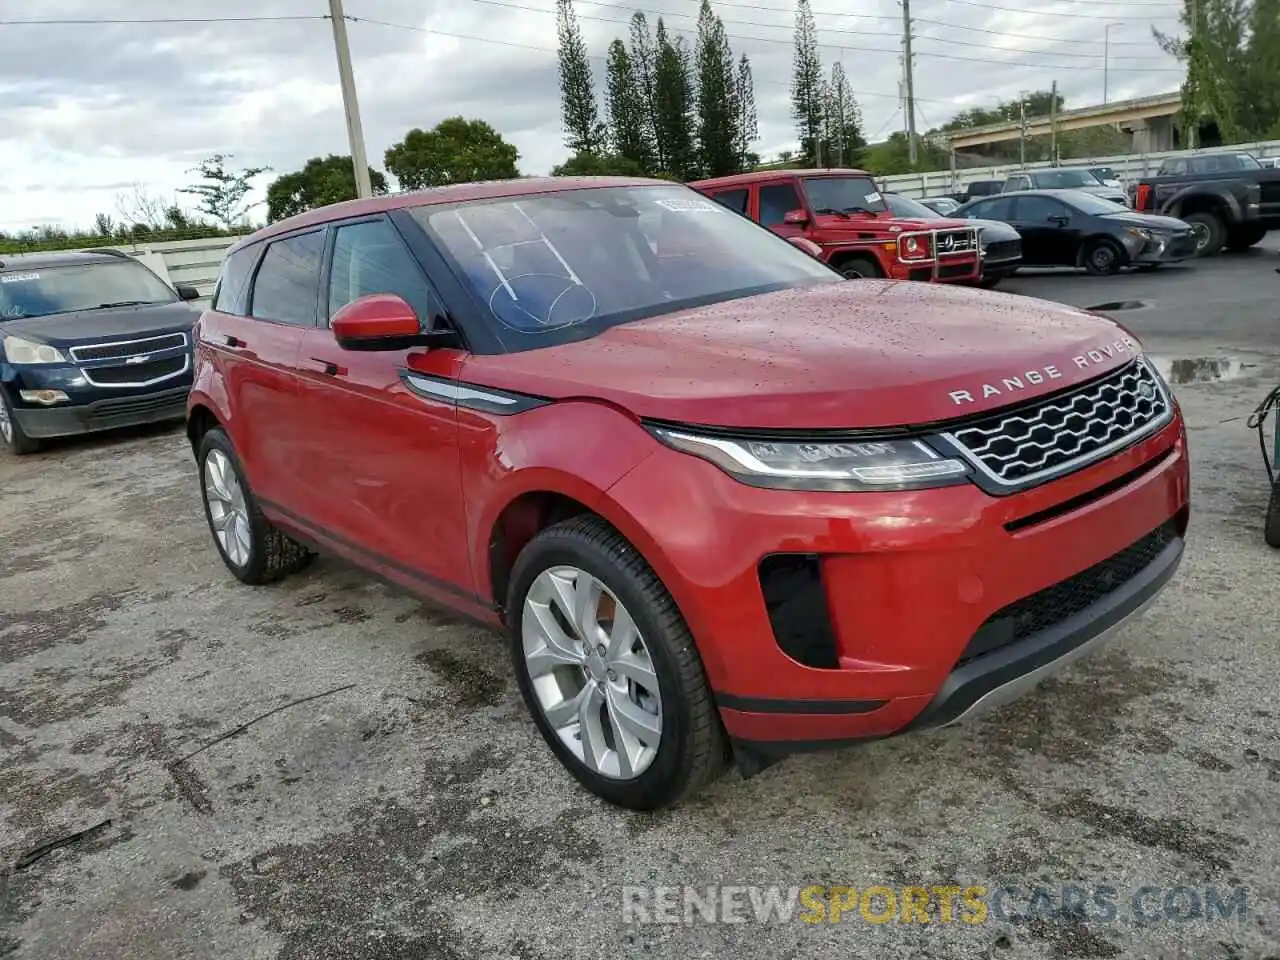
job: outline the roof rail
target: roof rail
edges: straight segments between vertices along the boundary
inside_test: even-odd
[[[88,253],[95,253],[127,259],[132,259],[130,255],[116,248],[104,247],[93,247],[82,251]]]

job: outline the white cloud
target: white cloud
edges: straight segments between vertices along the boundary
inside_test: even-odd
[[[142,182],[151,193],[170,196],[191,178],[186,171],[212,152],[235,154],[235,163],[293,170],[313,155],[348,152],[330,23],[316,19],[263,22],[24,26],[0,23],[0,88],[7,108],[0,126],[0,230],[40,223],[89,224],[97,211],[116,213],[116,197],[129,183]],[[380,168],[383,151],[414,126],[426,127],[457,113],[488,120],[520,149],[522,170],[540,174],[564,158],[556,74],[554,0],[345,0],[349,32],[370,159]],[[1046,89],[1055,79],[1070,107],[1102,100],[1104,32],[1110,21],[1110,99],[1174,90],[1181,77],[1151,38],[1151,26],[1176,31],[1177,0],[914,0],[916,84],[920,128],[941,124],[960,109],[1015,98],[1022,89]],[[895,0],[864,0],[853,15],[842,0],[812,0],[824,62],[841,59],[860,100],[867,133],[883,135],[902,126],[899,104],[901,12]],[[787,0],[712,0],[736,51],[752,58],[764,155],[794,144],[788,90],[794,5]],[[136,0],[107,8],[93,0],[45,0],[8,19],[271,17],[317,16],[327,11],[325,0]],[[636,8],[692,39],[698,0],[576,1],[581,26],[593,55],[600,58]]]

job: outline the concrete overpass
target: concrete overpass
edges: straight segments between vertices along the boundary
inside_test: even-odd
[[[1056,116],[1057,133],[1105,125],[1116,125],[1133,135],[1135,152],[1146,153],[1174,150],[1174,119],[1182,107],[1180,91],[1165,94],[1063,111]],[[949,145],[956,150],[1016,140],[1022,136],[1022,124],[1016,121],[968,129],[949,134]],[[1025,130],[1028,137],[1051,135],[1053,123],[1049,117],[1027,118]]]

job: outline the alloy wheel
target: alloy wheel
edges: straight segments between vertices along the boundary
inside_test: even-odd
[[[640,776],[653,762],[661,740],[662,712],[658,681],[650,653],[633,618],[620,601],[598,578],[574,566],[555,566],[542,571],[532,583],[523,604],[521,640],[529,680],[540,710],[563,744],[591,771],[608,778],[626,780]]]
[[[13,439],[13,424],[9,412],[7,404],[3,398],[0,398],[0,439],[2,439],[7,443],[11,443]]]
[[[1192,232],[1196,241],[1196,253],[1200,254],[1206,249],[1211,239],[1211,232],[1207,224],[1199,221],[1191,222]]]
[[[1113,250],[1109,247],[1105,245],[1100,245],[1092,251],[1091,258],[1093,265],[1101,272],[1105,272],[1110,270],[1116,258]]]
[[[235,567],[244,567],[249,561],[252,539],[248,511],[243,489],[229,458],[220,450],[214,449],[209,451],[204,463],[203,478],[209,518],[215,536],[226,557]]]

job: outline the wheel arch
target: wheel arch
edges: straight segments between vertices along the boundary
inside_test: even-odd
[[[1076,267],[1082,267],[1085,263],[1088,252],[1096,245],[1100,243],[1106,243],[1115,249],[1119,255],[1120,265],[1127,265],[1131,259],[1127,250],[1122,243],[1113,236],[1107,233],[1099,232],[1087,236],[1081,241],[1077,250]]]
[[[829,257],[827,261],[828,265],[837,270],[842,266],[853,261],[862,261],[868,263],[875,269],[877,277],[882,278],[888,276],[877,254],[866,249],[844,249],[836,252]]]

